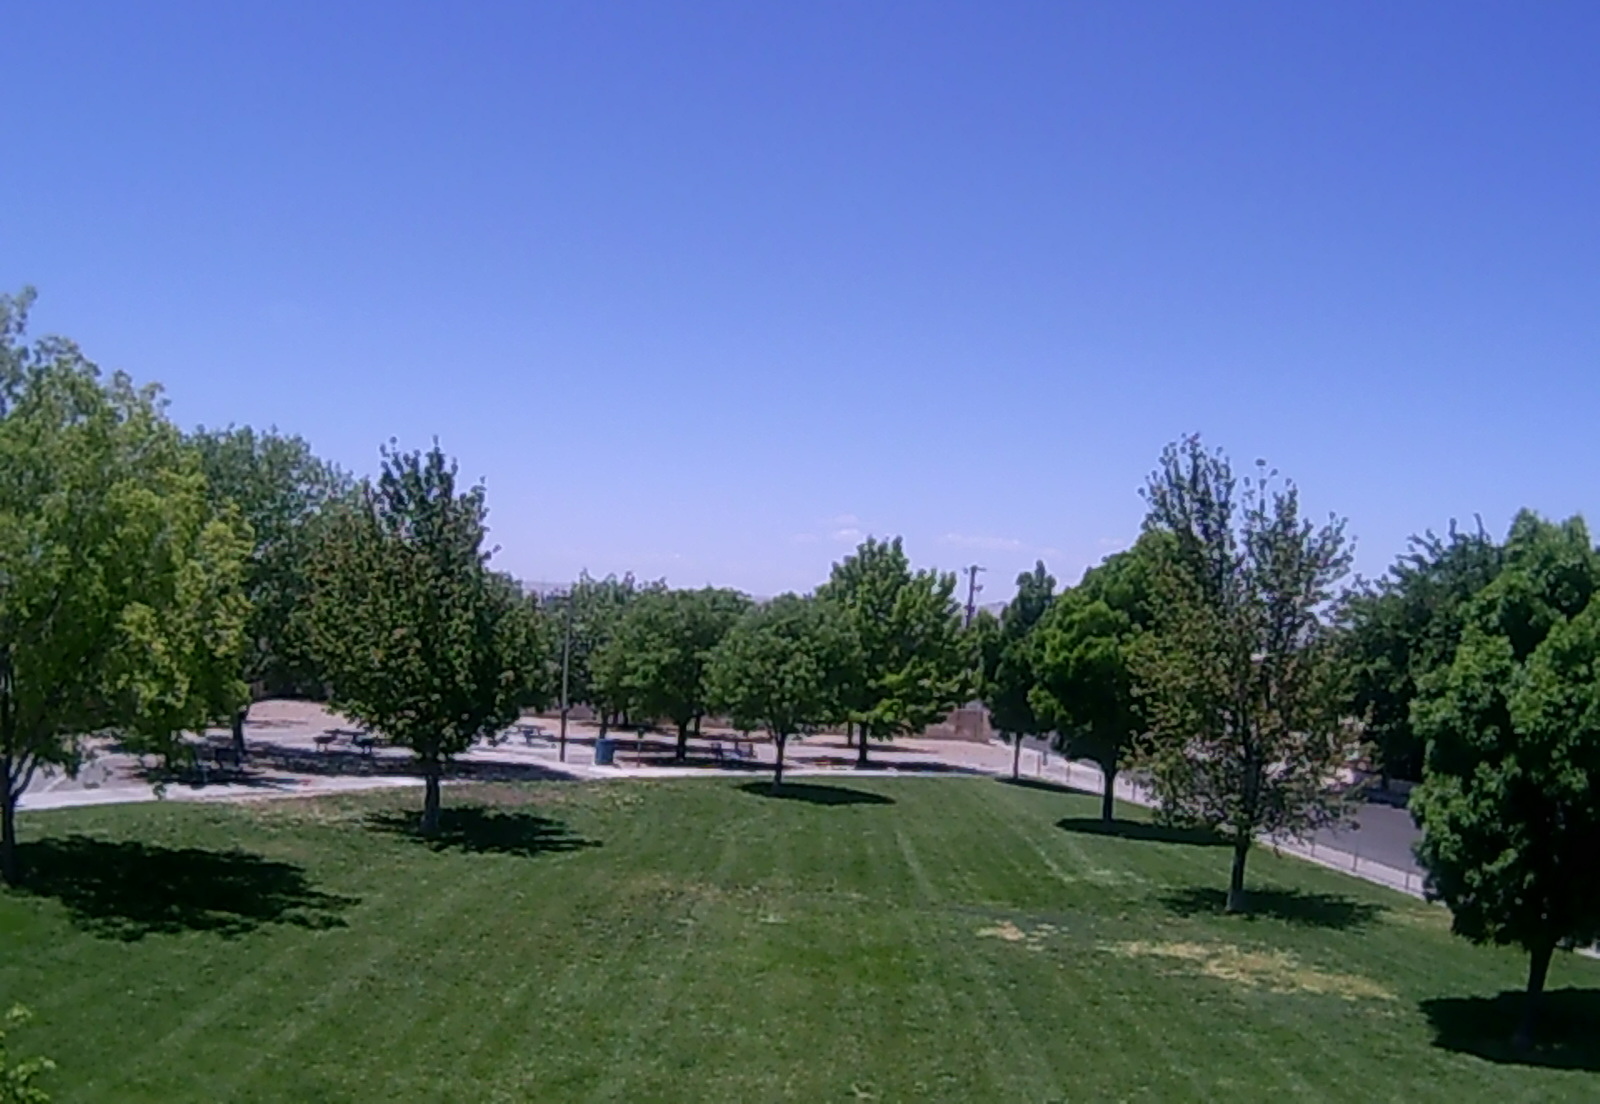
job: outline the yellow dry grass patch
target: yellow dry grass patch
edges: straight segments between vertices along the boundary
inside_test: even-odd
[[[344,795],[327,796],[318,795],[305,797],[288,797],[280,799],[265,799],[240,802],[234,807],[255,821],[267,825],[282,827],[361,825],[373,811],[339,798]]]
[[[1434,931],[1446,932],[1450,929],[1451,917],[1447,909],[1435,906],[1424,908],[1403,908],[1389,909],[1384,916],[1389,922],[1402,926]]]
[[[1274,950],[1247,950],[1227,943],[1163,942],[1130,941],[1111,945],[1108,950],[1122,957],[1164,959],[1178,963],[1207,977],[1282,993],[1310,993],[1336,996],[1349,1000],[1368,999],[1395,1000],[1395,994],[1373,980],[1359,975],[1328,971],[1305,965],[1290,953]]]
[[[1046,923],[1039,924],[1027,931],[1010,921],[1002,921],[994,925],[976,930],[976,935],[982,938],[991,938],[1022,946],[1034,951],[1042,951],[1047,939],[1058,934],[1061,930],[1054,925]]]

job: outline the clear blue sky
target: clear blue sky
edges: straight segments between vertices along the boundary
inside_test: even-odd
[[[1065,580],[1137,534],[1140,484],[1167,440],[1196,429],[1244,465],[1264,456],[1297,480],[1311,509],[1348,515],[1363,572],[1381,572],[1411,532],[1480,514],[1498,531],[1521,504],[1555,515],[1600,510],[1600,6],[1592,3],[750,3],[133,3],[12,5],[6,12],[4,167],[0,171],[0,287],[38,286],[34,329],[76,336],[99,363],[166,384],[180,423],[277,425],[358,472],[372,471],[380,442],[440,443],[488,486],[499,564],[533,581],[615,570],[771,592],[814,585],[857,533],[902,534],[918,563],[987,566],[991,601],[1039,554]]]

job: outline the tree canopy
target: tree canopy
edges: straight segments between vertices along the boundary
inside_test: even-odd
[[[76,771],[84,735],[111,728],[149,732],[158,725],[196,725],[234,690],[226,681],[237,655],[239,608],[236,587],[242,553],[241,533],[230,519],[213,515],[197,460],[164,415],[157,390],[137,388],[122,374],[104,378],[71,342],[55,338],[22,344],[28,298],[0,298],[0,776],[0,869],[11,882],[17,879],[14,818],[17,801],[40,766]]]
[[[378,482],[363,487],[357,499],[332,517],[314,558],[308,611],[312,648],[329,682],[333,707],[418,755],[426,782],[422,831],[433,833],[439,826],[441,773],[444,762],[514,722],[530,687],[540,685],[548,668],[518,594],[490,573],[484,548],[486,510],[483,486],[457,490],[456,469],[436,445],[426,454],[385,449]]]
[[[858,764],[867,766],[869,740],[885,740],[919,731],[941,720],[974,689],[970,653],[963,640],[954,594],[955,576],[928,570],[912,571],[899,537],[885,543],[869,537],[852,555],[835,564],[828,581],[818,590],[818,597],[839,607],[858,643],[859,666],[850,674],[842,700],[848,718],[860,728]]]
[[[1257,834],[1299,834],[1343,816],[1350,796],[1334,785],[1356,749],[1342,710],[1346,700],[1327,612],[1336,584],[1347,573],[1350,557],[1341,520],[1316,526],[1301,517],[1297,490],[1263,467],[1240,490],[1227,458],[1191,437],[1169,447],[1146,487],[1147,530],[1160,535],[1164,547],[1153,574],[1152,619],[1133,654],[1135,678],[1144,696],[1148,728],[1140,753],[1165,816],[1221,830],[1235,849],[1226,904],[1230,912],[1245,909],[1244,872],[1249,850]]]
[[[585,572],[560,601],[570,604],[571,632],[568,679],[570,701],[587,705],[594,711],[603,735],[610,723],[628,710],[632,693],[626,655],[607,646],[620,627],[624,615],[642,592],[664,589],[664,583],[638,584],[632,574],[596,579]]]
[[[1426,743],[1425,779],[1412,796],[1411,809],[1423,832],[1416,853],[1428,873],[1427,893],[1451,907],[1454,931],[1472,941],[1520,945],[1530,956],[1527,999],[1516,1042],[1529,1046],[1553,950],[1559,943],[1600,939],[1600,599],[1600,560],[1580,519],[1554,525],[1526,512],[1515,520],[1504,551],[1504,569],[1467,604],[1462,640],[1450,662],[1427,673],[1419,682],[1412,723]]]
[[[858,644],[848,618],[835,606],[814,598],[786,594],[746,612],[710,655],[709,680],[710,699],[740,728],[766,730],[774,742],[775,760],[772,784],[774,791],[781,787],[787,741],[835,721],[843,708],[848,673],[859,663]]]
[[[1040,734],[1050,726],[1036,714],[1030,695],[1037,681],[1035,627],[1052,606],[1056,581],[1040,560],[1032,571],[1018,574],[1016,594],[992,623],[986,619],[977,622],[982,657],[980,687],[993,727],[1013,743],[1013,778],[1017,775],[1022,738]]]
[[[676,758],[685,758],[689,733],[707,711],[707,669],[710,654],[749,605],[748,599],[737,591],[709,587],[696,590],[654,588],[643,591],[621,611],[610,639],[601,647],[596,664],[617,688],[616,695],[644,718],[666,718],[675,726],[677,738]]]
[[[335,466],[317,458],[304,439],[243,426],[218,430],[198,429],[188,440],[199,456],[216,509],[233,509],[248,524],[252,539],[242,584],[250,605],[239,677],[249,686],[251,698],[318,690],[296,614],[309,592],[308,564],[315,545],[315,524],[329,505],[350,492],[351,480]],[[236,724],[236,739],[242,739],[241,725]]]
[[[1412,725],[1412,705],[1419,681],[1453,659],[1465,626],[1465,611],[1471,599],[1499,573],[1503,551],[1481,528],[1465,533],[1452,525],[1445,538],[1431,533],[1412,539],[1409,549],[1380,581],[1357,588],[1346,600],[1344,614],[1344,649],[1352,677],[1351,712],[1364,720],[1384,776],[1418,781],[1422,776],[1423,743]]]
[[[1149,533],[1131,550],[1114,555],[1086,573],[1080,584],[1061,593],[1034,631],[1033,660],[1037,679],[1029,700],[1041,723],[1056,731],[1056,746],[1066,757],[1090,759],[1099,765],[1103,774],[1102,819],[1113,820],[1115,780],[1136,736],[1146,729],[1142,699],[1136,694],[1133,667],[1135,650],[1152,617],[1152,577],[1160,551],[1159,534]]]

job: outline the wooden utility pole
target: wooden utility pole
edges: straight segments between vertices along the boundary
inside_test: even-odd
[[[977,582],[977,575],[987,569],[975,564],[967,567],[964,572],[968,577],[968,591],[965,612],[965,627],[970,627],[975,616],[976,608],[975,600],[977,594],[982,588]]]
[[[565,594],[561,681],[561,697],[559,731],[559,761],[565,761],[569,707],[569,675],[572,626],[572,608],[574,597],[574,588],[569,588]]]

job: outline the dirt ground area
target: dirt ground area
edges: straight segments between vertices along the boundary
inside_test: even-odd
[[[384,746],[317,702],[269,699],[252,707],[244,729],[247,753],[243,763],[234,762],[229,731],[217,728],[194,740],[196,764],[177,772],[165,773],[154,759],[131,755],[110,740],[92,740],[89,759],[77,776],[41,771],[25,794],[21,807],[31,809],[157,799],[204,800],[281,796],[418,783],[414,758],[408,751]],[[611,765],[595,765],[596,725],[569,721],[564,749],[559,738],[559,717],[544,714],[524,717],[524,723],[458,757],[451,772],[454,778],[476,780],[681,776],[709,772],[766,772],[773,766],[773,745],[765,736],[712,728],[690,739],[686,758],[677,760],[674,732],[611,731],[617,749]],[[1011,748],[999,744],[950,739],[911,738],[871,744],[868,770],[874,773],[1006,773],[1011,769]],[[785,771],[800,774],[857,771],[857,750],[841,735],[827,734],[790,741]],[[1041,753],[1024,751],[1024,766],[1042,772]]]

